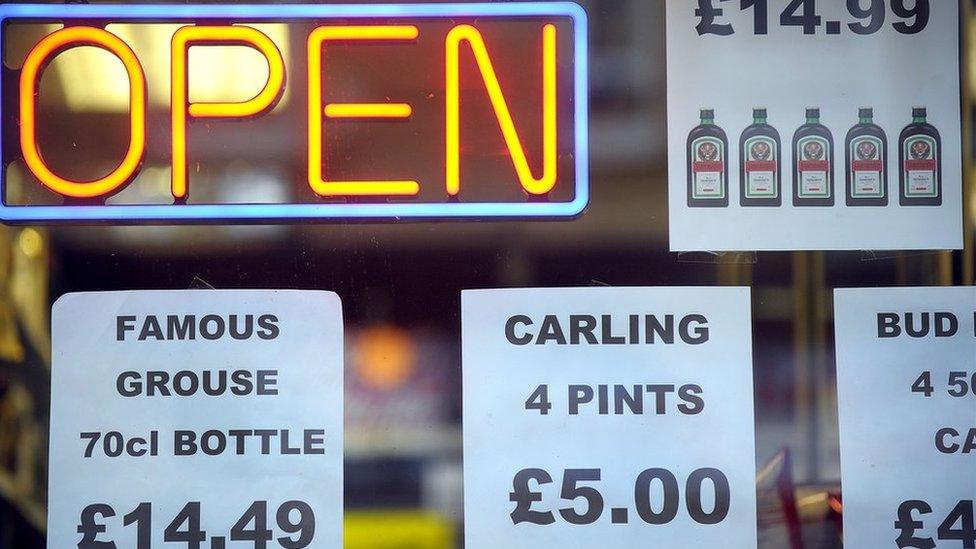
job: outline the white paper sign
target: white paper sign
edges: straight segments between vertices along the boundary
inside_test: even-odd
[[[469,549],[563,547],[578,549],[631,549],[635,547],[698,547],[755,548],[757,544],[753,388],[749,292],[748,288],[597,288],[464,291],[462,297],[465,541]]]
[[[666,2],[668,66],[668,139],[670,248],[680,251],[962,249],[959,4],[956,0],[839,1],[835,0],[760,0],[749,2],[680,0]]]
[[[54,304],[48,541],[49,549],[143,549],[176,546],[210,549],[254,547],[254,539],[265,540],[269,547],[341,547],[343,492],[342,443],[342,316],[339,298],[331,292],[186,290],[67,294]]]
[[[837,366],[839,398],[845,547],[964,549],[976,543],[974,504],[976,495],[976,293],[976,287],[845,290],[835,291]]]

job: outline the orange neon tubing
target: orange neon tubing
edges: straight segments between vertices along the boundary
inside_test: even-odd
[[[394,103],[386,104],[346,104],[334,103],[325,105],[324,113],[327,118],[409,118],[412,114],[412,107],[408,104],[398,104]]]
[[[326,118],[386,118],[405,119],[412,115],[411,105],[398,103],[372,104],[328,104],[323,109],[322,72],[323,44],[327,41],[354,41],[361,40],[384,41],[404,41],[415,40],[419,35],[418,27],[409,25],[393,25],[389,26],[325,26],[314,29],[307,40],[308,58],[308,180],[313,191],[320,196],[414,196],[418,194],[420,187],[418,182],[410,180],[348,181],[325,181],[323,177],[323,112]]]
[[[548,23],[543,30],[543,176],[537,179],[533,174],[507,104],[482,35],[475,27],[468,25],[458,25],[449,32],[446,41],[446,186],[449,195],[457,195],[460,191],[460,46],[463,41],[470,44],[497,119],[522,187],[527,192],[534,195],[543,195],[552,190],[557,181],[556,52],[556,27]]]
[[[24,62],[19,82],[20,104],[20,141],[23,157],[29,169],[43,185],[63,196],[74,198],[94,198],[108,195],[118,190],[130,181],[139,167],[145,150],[145,138],[146,84],[143,70],[136,56],[129,46],[115,35],[99,28],[80,26],[64,28],[48,35],[35,45]],[[120,164],[108,175],[93,181],[74,181],[63,178],[52,172],[44,162],[37,146],[36,125],[36,94],[38,80],[46,65],[54,56],[68,49],[79,46],[93,46],[107,50],[121,60],[128,75],[130,94],[130,137],[128,150]]]
[[[171,42],[172,68],[171,116],[172,122],[172,194],[177,199],[185,198],[188,192],[186,150],[186,128],[188,115],[193,118],[246,118],[262,114],[272,108],[279,99],[284,88],[285,76],[284,61],[278,48],[268,36],[253,27],[235,26],[183,26],[175,32]],[[254,48],[263,55],[268,64],[269,74],[263,89],[251,99],[243,102],[226,103],[216,102],[190,103],[188,99],[188,49],[197,44],[218,45],[241,45]]]

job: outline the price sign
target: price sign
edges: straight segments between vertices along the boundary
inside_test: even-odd
[[[624,548],[653,546],[756,547],[755,453],[749,291],[741,288],[582,288],[464,291],[462,299],[466,546],[476,549],[492,547],[533,548],[539,547]]]
[[[192,549],[341,547],[342,535],[342,321],[339,298],[330,292],[192,290],[67,294],[54,305],[48,548],[143,549],[166,547]]]
[[[274,542],[284,549],[303,549],[310,546],[315,536],[315,523],[314,512],[309,504],[301,501],[290,501],[282,504],[272,516],[276,518],[279,530],[287,534],[275,539],[274,531],[268,527],[268,501],[258,501],[251,504],[229,531],[229,536],[208,534],[201,525],[201,502],[188,502],[163,531],[163,540],[167,542],[182,543],[186,546],[196,548],[207,547],[206,541],[212,549],[224,549],[228,541],[251,542],[253,547],[267,548]],[[98,541],[99,534],[107,529],[101,519],[111,519],[116,516],[115,508],[106,504],[92,504],[82,510],[78,532],[83,536],[77,545],[79,549],[90,549],[114,547],[115,542]],[[136,549],[148,549],[151,545],[153,526],[152,502],[143,502],[116,521],[121,520],[125,527],[131,527],[136,533]]]
[[[835,293],[837,357],[844,507],[844,546],[907,549],[976,549],[976,372],[976,289],[960,287],[840,290]]]
[[[806,35],[814,35],[820,30],[829,35],[841,35],[845,27],[850,32],[860,35],[874,34],[883,29],[887,19],[891,19],[891,26],[895,31],[905,34],[916,34],[924,31],[930,21],[931,9],[930,0],[891,0],[890,6],[883,0],[868,0],[866,4],[858,0],[849,0],[846,4],[850,22],[846,23],[841,19],[825,21],[818,8],[836,2],[821,0],[819,7],[817,0],[790,0],[788,4],[773,0],[773,10],[777,11],[782,7],[778,17],[771,20],[770,0],[741,0],[737,7],[741,10],[751,12],[753,19],[750,27],[740,26],[740,32],[751,32],[756,35],[769,35],[769,25],[777,23],[784,27],[798,27]],[[735,5],[727,0],[699,0],[695,15],[700,20],[695,30],[701,35],[709,34],[727,37],[736,33],[736,28],[731,24],[723,22],[724,8],[720,7],[723,3]]]
[[[959,2],[953,0],[700,0],[666,3],[668,35],[668,158],[671,249],[675,251],[957,249],[962,247]]]

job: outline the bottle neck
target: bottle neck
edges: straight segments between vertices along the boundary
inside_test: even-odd
[[[714,118],[702,118],[701,121],[701,125],[705,126],[714,125]]]
[[[923,124],[927,122],[927,117],[922,116],[924,117],[914,117],[913,119],[913,123],[919,124]]]
[[[820,122],[820,118],[819,116],[817,117],[807,117],[807,124],[819,124]]]
[[[861,117],[860,120],[860,124],[873,124],[873,117]]]
[[[754,124],[766,124],[767,122],[767,118],[765,117],[755,117],[754,120]]]

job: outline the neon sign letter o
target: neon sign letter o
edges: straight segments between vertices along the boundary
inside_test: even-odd
[[[115,35],[99,28],[79,26],[61,29],[45,37],[29,53],[24,63],[19,83],[20,99],[20,141],[24,159],[30,170],[42,184],[63,196],[77,198],[93,198],[109,194],[128,182],[139,167],[145,150],[146,83],[142,67],[134,53],[128,45]],[[121,163],[108,175],[93,181],[72,181],[61,177],[52,172],[44,162],[38,149],[36,139],[36,90],[40,74],[53,57],[67,49],[83,45],[94,46],[107,50],[121,60],[128,75],[130,92],[130,137],[128,150]]]

